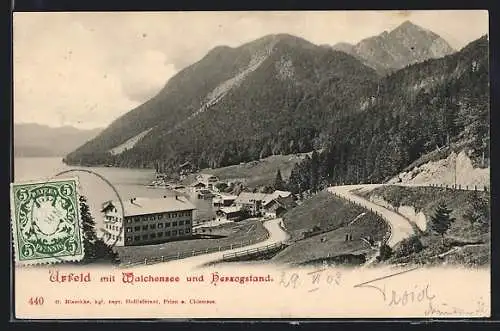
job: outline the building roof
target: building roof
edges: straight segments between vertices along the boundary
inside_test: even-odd
[[[151,214],[168,212],[179,211],[192,210],[196,209],[195,205],[190,202],[185,197],[179,196],[170,196],[172,197],[156,198],[146,198],[142,197],[126,200],[122,200],[125,214],[124,216],[130,216]],[[116,206],[118,210],[120,210],[118,202],[112,201],[111,203]]]
[[[269,203],[275,199],[280,198],[286,198],[290,196],[291,196],[291,192],[287,191],[286,191],[277,190],[272,193],[268,195],[268,196],[263,202],[264,206],[265,205]]]
[[[271,208],[274,203],[288,210],[289,209],[296,207],[296,205],[297,205],[292,196],[287,196],[289,197],[278,197],[269,201],[265,204],[265,208]]]
[[[203,183],[198,181],[190,185],[192,187],[205,187],[207,186]]]
[[[225,213],[223,214],[228,214],[232,213],[239,212],[241,211],[241,207],[237,206],[232,206],[230,207],[226,207],[220,208],[220,212]]]
[[[198,178],[202,180],[207,180],[212,179],[214,178],[218,180],[218,177],[214,175],[210,174],[198,174],[197,177]]]
[[[250,204],[254,202],[255,201],[262,201],[266,199],[266,198],[270,196],[269,194],[261,193],[241,192],[235,201],[235,203],[239,203]]]

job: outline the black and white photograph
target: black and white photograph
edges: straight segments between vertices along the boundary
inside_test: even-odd
[[[16,12],[13,17],[13,176],[11,187],[11,216],[17,309],[26,318],[59,318],[58,312],[73,318],[104,317],[136,318],[209,317],[489,317],[491,235],[489,22],[486,10],[363,11],[147,12]],[[341,309],[317,305],[331,295],[337,300],[353,300]],[[247,296],[239,310],[232,304],[234,296]],[[34,278],[41,280],[26,287]]]

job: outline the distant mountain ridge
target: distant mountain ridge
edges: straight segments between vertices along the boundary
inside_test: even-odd
[[[208,52],[201,60],[186,68],[169,80],[163,90],[150,100],[117,119],[97,137],[66,156],[66,162],[78,164],[114,164],[119,166],[174,168],[178,164],[189,161],[201,168],[223,166],[244,162],[271,155],[311,151],[314,138],[336,112],[342,111],[362,94],[363,89],[379,78],[376,72],[348,54],[312,44],[304,39],[286,34],[266,36],[236,48],[226,47],[217,47]]]
[[[95,137],[102,129],[81,130],[71,126],[53,127],[32,123],[14,124],[14,139],[13,143],[14,147],[14,156],[21,157],[42,157],[63,156],[70,152],[87,141]]]
[[[432,58],[405,67],[386,76],[381,76],[355,56],[323,46],[317,46],[301,38],[281,34],[267,36],[236,48],[217,47],[196,63],[186,68],[173,77],[157,96],[118,119],[96,137],[65,157],[68,164],[93,165],[106,164],[129,167],[153,167],[162,172],[176,171],[179,165],[187,161],[199,169],[224,167],[273,155],[323,151],[311,159],[309,167],[305,161],[304,168],[296,171],[290,176],[301,190],[322,183],[355,183],[363,180],[380,181],[396,173],[423,155],[449,143],[466,144],[476,153],[488,155],[489,73],[487,35],[474,41],[459,51],[436,59]],[[318,178],[306,176],[312,173],[320,174]],[[414,30],[409,25],[398,30]]]
[[[379,74],[386,74],[405,67],[409,65],[425,61],[425,60],[439,58],[456,52],[443,38],[433,32],[416,25],[409,21],[406,21],[390,32],[386,31],[377,36],[370,37],[362,40],[355,45],[343,42],[333,45],[334,49],[345,52],[354,56],[361,60],[365,64],[375,69]]]

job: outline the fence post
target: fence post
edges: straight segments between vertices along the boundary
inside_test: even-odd
[[[144,264],[147,264],[147,258],[144,259]]]
[[[233,244],[231,244],[230,247],[231,250],[233,248]]]
[[[162,254],[161,259],[161,261],[164,262],[164,256]]]
[[[180,250],[177,255],[177,258],[180,258]]]

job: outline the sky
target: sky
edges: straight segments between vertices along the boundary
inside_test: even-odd
[[[287,33],[301,37],[319,45],[341,42],[356,43],[365,38],[391,30],[407,20],[438,34],[457,50],[488,32],[488,11],[363,11],[283,12],[70,12],[47,13],[37,12],[14,13],[13,28],[14,81],[14,123],[38,123],[54,127],[68,125],[84,129],[104,127],[120,116],[154,96],[176,72],[200,59],[213,47],[220,45],[235,47],[268,34]]]

